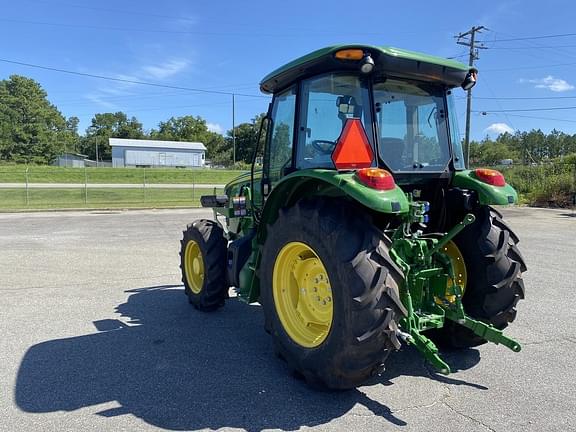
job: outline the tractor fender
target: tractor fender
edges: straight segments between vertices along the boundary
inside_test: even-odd
[[[406,213],[409,209],[409,203],[403,191],[396,185],[394,189],[383,191],[373,189],[360,182],[352,172],[340,172],[332,170],[310,169],[294,172],[282,178],[273,188],[271,193],[266,199],[261,215],[258,243],[263,244],[266,237],[266,227],[274,223],[281,208],[290,206],[302,198],[312,196],[345,196],[376,212],[395,215]]]
[[[494,186],[481,181],[475,176],[473,171],[469,170],[455,172],[452,185],[464,189],[473,190],[477,192],[479,203],[482,205],[503,205],[516,204],[518,201],[518,196],[516,191],[512,186],[507,183],[503,186]]]

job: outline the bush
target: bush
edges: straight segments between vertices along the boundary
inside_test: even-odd
[[[569,207],[573,205],[573,197],[576,192],[575,178],[576,174],[576,163],[567,163],[565,157],[562,162],[550,163],[550,164],[534,166],[519,166],[507,168],[501,170],[509,183],[516,189],[520,196],[520,202],[535,206],[546,207]]]

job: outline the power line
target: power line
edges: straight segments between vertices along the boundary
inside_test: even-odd
[[[497,42],[520,41],[528,40],[545,39],[552,38],[567,37],[576,36],[576,33],[566,33],[562,34],[558,34],[538,36],[520,37],[511,38],[503,39],[496,39],[489,41],[480,41],[483,42]]]
[[[124,32],[139,33],[170,34],[182,35],[227,36],[252,37],[276,37],[291,38],[308,37],[312,35],[332,35],[336,33],[324,32],[304,31],[300,30],[295,32],[281,34],[277,33],[240,32],[223,32],[201,31],[179,30],[169,30],[146,28],[118,27],[110,26],[101,26],[89,24],[80,24],[58,23],[38,21],[21,20],[0,18],[0,21],[5,22],[29,25],[35,25],[76,29],[91,30],[98,30]],[[360,35],[381,35],[381,33],[353,33]]]
[[[296,38],[314,36],[328,36],[339,35],[339,33],[328,31],[319,31],[315,29],[307,29],[294,27],[289,33],[276,33],[258,32],[254,31],[254,27],[250,26],[248,32],[220,32],[193,30],[170,30],[146,28],[138,28],[107,26],[101,26],[89,24],[76,24],[52,22],[24,20],[8,18],[0,18],[0,21],[5,22],[30,25],[36,25],[69,28],[129,32],[190,35],[221,36],[260,37],[273,37]],[[350,34],[365,36],[382,36],[383,32],[350,32]],[[174,19],[185,19],[180,17],[173,17],[162,15],[151,14],[150,16]],[[407,32],[401,34],[416,34],[416,32]],[[112,10],[95,8],[97,10],[104,10],[112,12]],[[287,31],[291,28],[283,28]],[[130,13],[125,11],[119,13]],[[85,8],[92,9],[90,6]],[[150,14],[142,14],[147,16]]]
[[[488,100],[545,100],[566,99],[576,99],[576,96],[560,96],[538,97],[480,97],[476,96],[475,98],[477,99]]]
[[[544,53],[548,54],[555,50],[555,53],[563,56],[563,60],[566,57],[572,58],[576,58],[573,53],[562,49],[557,46],[542,49],[543,45],[533,40],[527,39],[529,40],[518,40],[517,42],[525,45],[526,46],[519,51],[525,53],[528,49],[527,55],[537,58],[539,57],[538,53]],[[505,35],[510,39],[524,39],[515,35],[499,32]],[[499,49],[502,47],[493,47],[490,49]],[[529,47],[535,48],[532,51]],[[513,52],[516,50],[513,49],[509,52]]]
[[[554,67],[571,66],[576,65],[576,62],[571,62],[569,63],[564,63],[550,64],[530,66],[520,66],[504,68],[496,68],[482,69],[482,72],[507,71],[514,70],[521,71],[519,70],[538,69],[546,69]]]
[[[84,5],[72,3],[47,1],[36,0],[36,1],[31,0],[27,0],[27,2],[44,4],[51,7],[55,4],[60,6],[64,6],[67,8],[73,8],[97,11],[102,11],[117,14],[135,15],[153,17],[158,18],[175,19],[183,21],[197,22],[193,19],[180,16],[164,15],[144,12],[140,12],[135,10],[127,10],[115,9],[91,6]]]
[[[555,118],[543,117],[535,116],[531,116],[515,114],[508,114],[508,116],[523,118],[536,119],[541,120],[558,121],[563,122],[576,123],[576,120],[563,119]],[[489,114],[491,113],[486,113]]]
[[[69,70],[51,67],[28,63],[5,59],[0,58],[0,62],[12,64],[56,72],[105,80],[119,82],[141,85],[164,88],[189,91],[199,93],[225,95],[229,96],[233,95],[246,97],[263,98],[269,99],[269,96],[248,94],[213,90],[194,88],[172,85],[162,84],[143,81],[112,77],[94,74],[78,72]]]
[[[561,107],[541,108],[537,108],[515,109],[508,109],[492,110],[488,110],[472,111],[478,113],[496,113],[519,112],[524,112],[545,111],[568,110],[576,109],[576,106],[570,106],[566,107]]]
[[[535,45],[537,46],[519,47],[485,47],[485,49],[496,50],[515,50],[536,49],[547,49],[568,48],[575,48],[576,46],[576,45],[557,45],[549,46]]]
[[[173,97],[177,97],[190,94],[186,91],[181,90],[176,92],[169,92],[147,93],[142,94],[133,92],[124,94],[113,94],[109,95],[104,92],[98,91],[80,98],[64,100],[58,102],[58,106],[77,106],[88,105],[87,100],[90,100],[90,97],[94,97],[106,102],[120,102],[156,98],[160,97],[164,98]],[[209,87],[206,89],[212,89],[229,88],[234,86],[217,86],[213,87]],[[252,88],[255,86],[251,85],[249,86],[242,86],[237,88]],[[52,96],[52,91],[49,96]]]
[[[508,114],[506,113],[502,113],[502,114],[506,120],[512,127],[514,129],[516,129]],[[495,96],[495,94],[492,89],[487,80],[484,81],[484,82],[486,86],[494,98]],[[503,109],[503,107],[499,100],[496,100],[496,103],[500,109]]]

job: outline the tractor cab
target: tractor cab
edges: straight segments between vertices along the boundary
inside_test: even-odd
[[[461,142],[458,135],[452,97],[452,88],[460,86],[468,88],[475,82],[475,72],[460,63],[397,49],[368,46],[339,46],[320,50],[299,59],[273,72],[262,80],[261,91],[274,94],[269,114],[270,124],[264,160],[263,184],[265,193],[283,176],[296,170],[313,169],[354,169],[360,166],[382,168],[393,174],[396,179],[409,182],[415,173],[432,177],[445,176],[450,172],[465,169]],[[354,123],[358,131],[349,139],[344,133],[347,124]],[[354,153],[359,160],[351,159],[342,164],[335,156]],[[343,153],[337,150],[337,146],[350,148]],[[368,154],[363,148],[369,146]]]

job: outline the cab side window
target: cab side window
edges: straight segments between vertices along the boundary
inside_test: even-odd
[[[275,96],[271,113],[272,123],[269,137],[270,141],[264,162],[266,177],[272,184],[276,182],[284,175],[283,170],[292,165],[292,153],[294,130],[294,126],[296,95],[296,89],[293,87]]]

